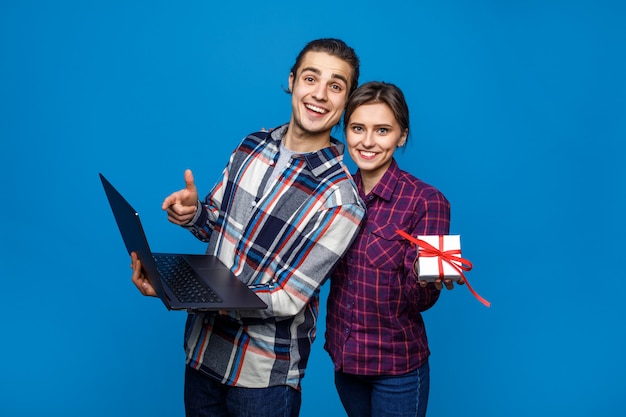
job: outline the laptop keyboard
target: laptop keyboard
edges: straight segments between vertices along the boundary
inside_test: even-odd
[[[223,301],[211,288],[198,281],[192,267],[182,258],[178,256],[162,255],[154,256],[158,271],[162,278],[167,284],[179,300],[184,303],[219,303]]]

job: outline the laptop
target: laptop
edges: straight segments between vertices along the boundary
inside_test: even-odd
[[[153,253],[150,249],[138,213],[101,173],[100,175],[103,186],[128,253],[136,252],[142,265],[143,272],[168,310],[206,311],[227,310],[246,310],[264,309],[268,306],[249,288],[235,276],[231,270],[213,255],[199,255],[168,253]]]

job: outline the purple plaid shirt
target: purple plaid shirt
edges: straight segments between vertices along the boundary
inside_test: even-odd
[[[450,204],[441,192],[399,168],[394,160],[382,179],[366,197],[363,193],[360,172],[354,176],[360,195],[366,205],[366,216],[355,240],[332,274],[330,294],[328,299],[325,349],[329,352],[336,370],[356,375],[397,375],[409,372],[424,364],[430,353],[421,312],[432,307],[441,293],[431,283],[425,288],[421,288],[412,269],[412,265],[417,255],[417,249],[395,232],[400,229],[414,236],[449,234],[450,216]]]

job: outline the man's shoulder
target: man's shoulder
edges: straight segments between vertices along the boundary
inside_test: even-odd
[[[254,155],[267,152],[274,153],[278,152],[280,141],[280,135],[277,140],[277,134],[276,130],[281,128],[280,127],[268,130],[264,129],[250,133],[242,139],[235,150],[235,154],[241,156],[236,156],[237,159],[242,157],[247,158]]]
[[[268,130],[262,129],[264,130],[261,130],[250,133],[243,139],[242,143],[253,141],[251,142],[262,142],[266,141],[271,140],[271,134],[272,130]]]
[[[282,125],[268,130],[264,128],[260,130],[250,133],[241,140],[239,147],[247,148],[251,147],[255,148],[262,145],[274,144],[277,149],[286,129],[286,125]]]
[[[326,188],[330,198],[328,198],[330,205],[364,205],[360,198],[356,184],[348,169],[343,162],[338,162],[334,167],[332,174],[328,179],[331,186]]]

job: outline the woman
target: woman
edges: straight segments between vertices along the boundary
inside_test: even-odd
[[[359,233],[332,275],[327,311],[326,349],[334,362],[336,389],[349,417],[374,416],[425,416],[429,389],[428,345],[421,313],[433,306],[439,297],[442,283],[419,282],[413,270],[413,263],[417,255],[416,248],[398,234],[396,230],[402,230],[414,236],[449,234],[450,204],[441,192],[399,168],[394,158],[394,151],[407,143],[409,131],[409,111],[402,92],[395,85],[381,82],[369,82],[358,88],[351,96],[344,115],[344,126],[349,154],[359,168],[354,177],[361,197],[366,204],[366,214]],[[452,282],[445,282],[446,288],[453,288]]]

